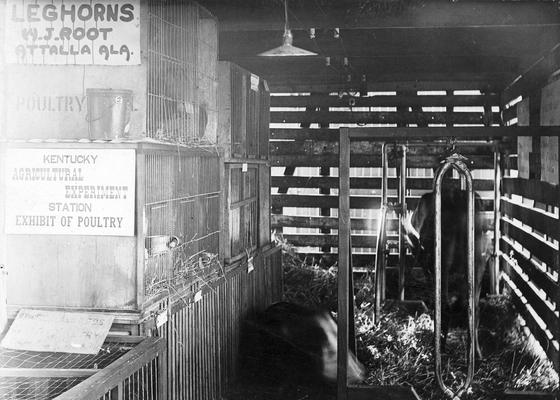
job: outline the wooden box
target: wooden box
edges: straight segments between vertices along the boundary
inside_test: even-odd
[[[246,163],[237,161],[226,162],[222,165],[224,169],[222,173],[225,179],[222,185],[222,210],[223,208],[221,252],[227,265],[245,258],[250,258],[256,250],[270,245],[270,167],[265,160],[254,160]]]
[[[65,141],[56,143],[10,143],[0,146],[0,206],[7,216],[0,220],[0,262],[7,267],[7,300],[10,318],[22,307],[92,310],[116,313],[121,323],[137,321],[158,285],[165,287],[165,282],[178,267],[178,260],[201,253],[218,255],[220,238],[220,159],[216,153],[174,145],[133,142],[111,143],[82,143]],[[87,156],[96,165],[59,165],[50,162],[87,160]],[[79,170],[68,174],[59,172],[60,168]],[[193,277],[193,282],[206,277],[201,274]],[[171,238],[177,241],[170,246]]]
[[[218,144],[224,148],[226,159],[237,158],[253,158],[268,159],[268,147],[270,112],[270,93],[266,81],[244,69],[230,62],[218,62],[218,86],[219,90],[218,103],[219,114],[218,133]]]

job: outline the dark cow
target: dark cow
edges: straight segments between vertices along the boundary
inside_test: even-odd
[[[468,302],[467,272],[468,212],[468,192],[453,186],[447,182],[443,186],[441,199],[442,221],[441,233],[442,241],[441,280],[442,284],[442,349],[445,349],[445,344],[450,324],[465,323],[467,319],[466,314]],[[407,242],[415,258],[416,264],[423,269],[428,280],[434,285],[434,268],[435,262],[434,251],[435,233],[434,229],[435,219],[435,195],[433,191],[422,196],[415,211],[403,223]],[[476,326],[478,326],[477,312],[482,280],[486,268],[488,243],[483,230],[483,218],[480,212],[481,202],[479,196],[475,193],[475,312]],[[481,355],[477,343],[477,354]]]
[[[252,375],[250,379],[260,378],[272,383],[279,380],[306,383],[335,382],[337,377],[337,325],[327,310],[313,310],[296,304],[285,302],[278,302],[269,307],[255,319],[247,322],[244,329],[241,348],[242,352],[242,363],[241,368]],[[353,383],[361,382],[364,378],[364,367],[349,350],[347,360],[349,381]]]

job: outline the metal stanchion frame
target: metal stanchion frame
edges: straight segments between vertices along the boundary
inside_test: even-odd
[[[385,254],[386,246],[386,220],[388,211],[391,208],[388,202],[388,151],[391,146],[400,147],[402,151],[399,179],[398,198],[398,203],[400,206],[398,213],[403,217],[406,213],[406,145],[397,143],[391,144],[384,142],[382,145],[382,161],[381,200],[376,244],[375,275],[375,291],[374,320],[378,323],[380,316],[380,311],[386,295],[386,258]],[[398,300],[404,300],[404,285],[406,265],[406,248],[404,244],[402,227],[399,226],[399,268],[398,291]]]
[[[349,386],[347,375],[347,364],[349,333],[349,283],[351,249],[349,237],[351,232],[350,225],[349,179],[350,165],[350,138],[370,140],[374,138],[378,140],[407,140],[411,137],[409,133],[413,129],[415,140],[441,139],[445,137],[438,134],[437,129],[424,130],[420,128],[401,129],[398,135],[392,134],[390,138],[381,134],[372,134],[370,128],[340,128],[339,155],[339,259],[338,286],[338,301],[337,380],[337,400],[370,398],[371,395],[376,395],[380,398],[386,397],[393,390],[419,399],[412,388],[399,386],[383,387],[375,387],[355,385]],[[458,129],[463,133],[469,133],[464,137],[470,139],[479,137],[489,139],[487,132],[497,132],[489,138],[496,141],[505,136],[503,130],[496,128],[480,130],[476,128],[470,128],[466,130]],[[465,389],[471,384],[474,365],[470,370],[471,379],[467,379]],[[472,316],[474,302],[469,301],[469,311]],[[472,190],[472,176],[468,184]],[[475,347],[471,345],[471,355]],[[474,355],[469,358],[474,361]],[[436,346],[440,346],[438,339]],[[517,132],[512,136],[518,136]],[[473,283],[475,278],[471,276]],[[410,145],[417,143],[406,143]],[[422,134],[418,134],[419,129]]]
[[[434,233],[435,241],[434,245],[435,269],[435,316],[434,321],[435,371],[438,384],[444,394],[453,399],[459,398],[471,385],[474,373],[476,341],[475,310],[475,269],[474,265],[475,243],[475,213],[473,179],[471,174],[464,161],[464,157],[454,154],[447,158],[437,173],[435,179],[435,214]],[[468,328],[470,340],[467,358],[468,367],[466,379],[455,393],[444,383],[442,375],[441,354],[441,312],[442,308],[441,299],[442,292],[441,279],[442,236],[441,231],[442,218],[441,211],[441,201],[442,181],[446,172],[453,168],[465,178],[468,195],[468,213],[467,217],[468,235],[467,261],[468,273]]]

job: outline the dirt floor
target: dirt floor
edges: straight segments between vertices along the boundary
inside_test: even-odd
[[[336,400],[336,388],[332,386],[326,385],[321,386],[309,384],[298,384],[296,385],[286,382],[275,385],[270,384],[266,385],[255,383],[238,383],[232,388],[224,398],[226,400],[317,400]]]

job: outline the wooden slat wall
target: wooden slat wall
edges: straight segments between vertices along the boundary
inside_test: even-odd
[[[558,314],[560,307],[559,259],[558,242],[560,235],[560,222],[558,216],[558,208],[560,204],[559,187],[542,181],[517,178],[504,178],[501,211],[502,215],[500,245],[502,268],[506,275],[504,281],[511,290],[514,301],[521,315],[530,329],[558,370],[560,364],[558,345],[560,338],[560,318]]]
[[[531,332],[541,345],[558,372],[560,368],[560,315],[560,254],[558,249],[560,234],[559,208],[560,204],[560,186],[543,171],[550,167],[558,171],[557,161],[546,160],[547,155],[543,154],[541,142],[552,138],[534,137],[523,138],[519,143],[518,178],[504,178],[502,186],[500,256],[506,286],[510,288],[516,306]],[[542,125],[558,125],[558,120],[552,110],[540,108],[545,104],[544,90],[558,78],[554,75],[560,65],[560,44],[557,44],[506,87],[501,96],[504,124],[537,127],[541,130],[548,129]],[[551,149],[557,160],[559,148]]]
[[[193,287],[172,302],[170,315],[167,322],[158,328],[158,334],[167,338],[168,350],[168,399],[221,399],[225,390],[236,376],[239,347],[241,322],[273,302],[281,299],[282,287],[281,253],[277,247],[257,254],[254,260],[254,270],[249,272],[246,260],[228,268],[225,277],[212,283]],[[201,300],[195,300],[195,295],[199,290],[202,294]]]
[[[272,229],[283,233],[283,237],[295,246],[327,249],[331,246],[331,253],[306,250],[307,254],[322,255],[333,261],[336,257],[336,233],[328,230],[338,229],[336,214],[329,216],[314,215],[317,209],[338,209],[338,178],[334,176],[313,176],[319,173],[301,173],[314,167],[338,167],[338,126],[345,126],[400,126],[430,127],[436,124],[470,126],[494,126],[502,123],[495,107],[501,103],[497,94],[454,94],[453,90],[442,87],[439,92],[423,95],[411,90],[370,94],[366,97],[340,96],[336,93],[303,93],[297,94],[275,93],[271,95],[271,121],[270,166],[283,168],[284,177],[273,174],[271,182]],[[352,229],[371,232],[367,234],[354,232],[352,237],[354,264],[370,264],[374,263],[376,220],[362,217],[352,217]],[[350,200],[351,211],[380,209],[381,170],[376,177],[351,177],[351,190],[362,189],[360,194],[354,192]],[[381,142],[352,141],[350,165],[357,168],[381,168]],[[411,168],[432,168],[438,165],[441,156],[450,144],[441,142],[428,147],[412,147],[408,149],[407,165],[410,174],[415,175]],[[458,143],[458,150],[469,158],[472,169],[484,170],[493,169],[493,148],[481,142]],[[432,189],[432,178],[421,173],[417,176],[410,176],[406,182],[410,191],[407,201],[408,210],[413,210],[422,194]],[[493,180],[488,173],[488,179],[475,179],[475,190],[487,192],[483,202],[484,209],[488,214],[489,227],[493,202],[492,196]],[[387,224],[393,233],[389,235],[389,240],[397,240],[398,220],[392,218]],[[397,178],[389,179],[390,201],[396,201]],[[286,215],[285,207],[296,207],[304,216]],[[315,233],[292,233],[292,228],[313,228]],[[358,253],[357,248],[363,248],[367,256]],[[389,167],[397,167],[394,160]],[[316,209],[305,211],[301,208]]]

